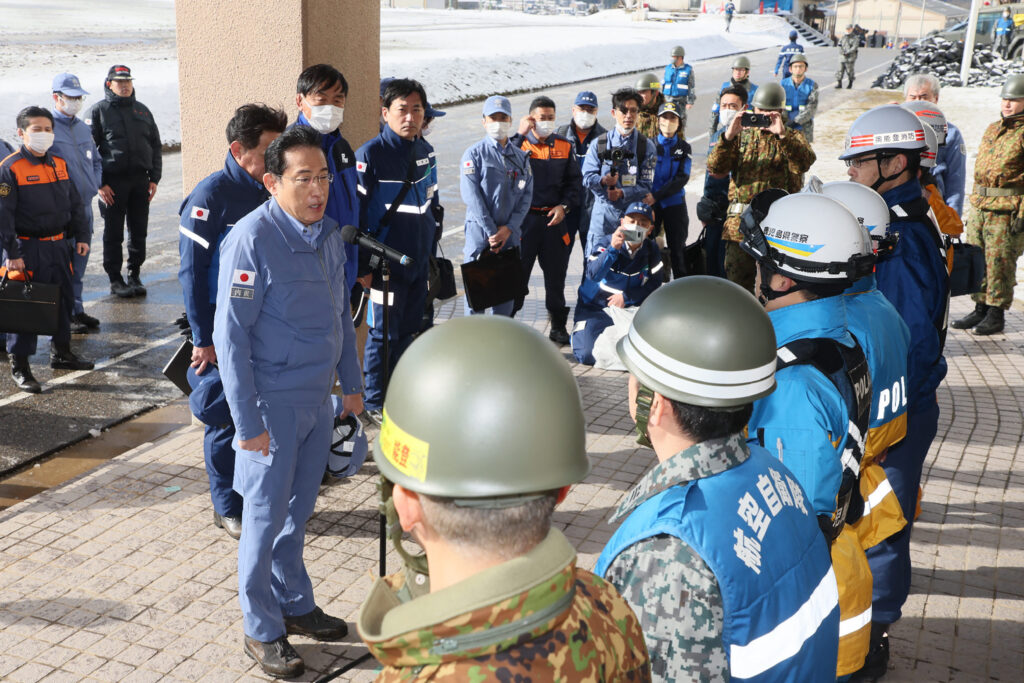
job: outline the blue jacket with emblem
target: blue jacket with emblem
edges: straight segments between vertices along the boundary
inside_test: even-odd
[[[652,239],[645,239],[635,253],[631,254],[625,244],[619,249],[610,248],[611,236],[605,236],[599,241],[595,250],[589,257],[585,265],[585,278],[579,289],[579,303],[605,308],[609,296],[622,293],[626,307],[639,305],[663,283],[659,274],[663,266],[660,249]]]
[[[962,134],[955,125],[947,121],[947,135],[945,144],[938,149],[936,163],[931,173],[937,182],[939,190],[946,204],[962,216],[965,197],[965,190],[967,174],[966,161],[967,157],[965,144]]]
[[[804,47],[793,40],[780,49],[774,71],[774,75],[779,75],[781,69],[784,78],[790,76],[790,71],[789,67],[790,61],[795,55],[804,53]],[[787,103],[788,101],[788,92],[787,94]]]
[[[835,512],[843,471],[842,458],[849,428],[849,412],[841,394],[829,378],[810,364],[796,364],[778,371],[776,375],[777,388],[772,394],[755,402],[748,433],[785,464],[795,475],[807,493],[816,515],[830,515]],[[854,346],[854,340],[847,330],[847,319],[843,297],[833,296],[788,306],[769,312],[776,334],[779,348],[797,339],[831,338],[848,347]]]
[[[639,134],[635,129],[627,136],[623,137],[616,127],[607,132],[607,150],[622,148],[632,156],[616,164],[608,160],[599,159],[600,136],[589,145],[583,164],[583,184],[592,194],[594,201],[588,235],[587,253],[592,253],[601,238],[614,232],[625,209],[632,203],[641,200],[652,191],[657,157],[655,143],[644,137],[646,149],[637,150]],[[615,202],[608,201],[607,187],[601,184],[601,179],[613,169],[618,171],[615,187],[623,191],[623,196]]]
[[[691,150],[690,144],[677,135],[669,138],[659,133],[657,137],[657,160],[652,188],[652,193],[656,201],[656,206],[662,208],[680,205],[684,202],[685,186],[689,179],[692,161],[690,156]]]
[[[695,86],[692,65],[684,63],[681,67],[677,67],[673,64],[668,64],[665,68],[662,84],[662,92],[667,97],[673,98],[686,99],[686,103],[691,104],[695,103],[697,95]]]
[[[878,262],[876,269],[877,288],[893,304],[910,330],[910,346],[908,365],[908,399],[910,412],[927,407],[934,402],[936,389],[946,374],[947,366],[943,353],[949,302],[948,274],[944,260],[938,248],[936,226],[919,221],[895,218],[888,231],[899,233],[899,240],[892,254]],[[884,192],[883,197],[889,207],[921,198],[921,187],[917,178]]]
[[[239,440],[252,439],[266,430],[260,410],[279,405],[317,407],[328,401],[337,375],[343,395],[361,393],[362,382],[349,303],[348,290],[344,289],[346,257],[340,231],[334,220],[326,216],[314,246],[307,245],[277,201],[270,200],[240,220],[223,241],[213,339],[218,351],[219,369]]]
[[[797,682],[834,680],[836,667],[839,629],[839,593],[828,549],[812,512],[803,501],[803,491],[786,468],[759,446],[750,444],[750,457],[738,466],[715,475],[668,488],[638,506],[613,535],[598,560],[595,572],[602,577],[614,558],[626,548],[654,535],[667,534],[684,540],[707,564],[717,579],[725,609],[723,635],[732,680]]]
[[[249,175],[228,152],[222,169],[204,178],[184,200],[179,209],[179,243],[180,265],[178,276],[182,289],[187,318],[191,327],[195,346],[204,347],[213,344],[214,311],[217,297],[221,242],[235,224],[243,217],[260,206],[269,196],[264,186]]]
[[[428,268],[428,257],[432,254],[436,225],[432,208],[437,192],[437,176],[435,154],[432,146],[421,137],[407,142],[386,125],[380,134],[360,147],[356,154],[360,216],[359,225],[376,239],[413,259],[412,266],[397,266],[391,269],[392,277],[401,282],[411,282],[425,280]],[[413,183],[387,226],[381,227],[380,222],[409,177]],[[368,272],[369,253],[360,253],[360,273]],[[410,165],[413,170],[410,178]]]
[[[66,161],[69,173],[83,202],[88,207],[102,183],[102,163],[89,126],[76,117],[70,117],[53,107],[53,127],[54,139],[50,152]]]
[[[350,145],[338,130],[325,135],[321,134],[321,147],[324,151],[327,159],[329,172],[334,176],[329,192],[325,215],[333,219],[339,226],[350,225],[359,226],[359,206],[357,194],[358,181],[355,163],[355,155]],[[358,253],[357,245],[345,243],[345,250],[349,265],[346,269],[346,284],[349,291],[354,286],[357,275]],[[301,112],[293,125],[309,126],[308,121]]]
[[[460,194],[466,206],[464,256],[467,261],[474,260],[488,248],[488,238],[496,233],[500,226],[507,225],[511,234],[505,245],[505,249],[518,246],[521,240],[521,225],[531,206],[533,187],[533,178],[528,154],[507,139],[503,146],[488,136],[466,150],[461,159]]]

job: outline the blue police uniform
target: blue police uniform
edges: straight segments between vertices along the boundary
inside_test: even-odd
[[[790,61],[795,55],[804,53],[804,47],[792,39],[791,42],[785,45],[780,49],[774,71],[775,76],[779,75],[781,69],[783,78],[790,77],[790,71],[789,67]],[[787,102],[789,101],[787,95]]]
[[[603,577],[616,556],[631,545],[664,533],[682,540],[693,549],[715,574],[725,610],[722,635],[732,680],[757,681],[821,681],[834,679],[839,635],[839,592],[824,539],[790,472],[763,448],[750,444],[748,458],[738,465],[715,475],[668,487],[640,504],[615,532],[599,558],[594,572]]]
[[[578,291],[578,297],[574,315],[574,327],[571,339],[573,353],[579,363],[594,365],[593,347],[599,335],[612,324],[612,320],[605,312],[609,297],[615,294],[623,294],[625,307],[639,306],[656,289],[662,284],[661,272],[663,265],[660,249],[652,239],[645,239],[634,253],[625,244],[617,250],[610,247],[611,235],[602,238],[586,263],[584,280]]]
[[[50,152],[66,160],[68,172],[78,191],[80,198],[84,205],[84,213],[87,223],[87,236],[86,243],[91,244],[94,225],[94,218],[91,203],[102,183],[102,163],[89,126],[76,117],[68,116],[57,109],[52,108],[54,140]],[[75,252],[72,244],[72,285],[74,297],[73,315],[84,312],[82,297],[83,283],[82,279],[88,263],[89,254],[80,255]]]
[[[421,137],[411,141],[401,138],[389,127],[356,151],[360,213],[359,224],[376,239],[414,260],[409,266],[392,264],[390,285],[389,354],[388,367],[393,368],[420,328],[426,303],[429,258],[433,250],[436,225],[432,208],[437,196],[437,178],[434,148]],[[366,387],[365,401],[368,409],[380,410],[384,396],[385,360],[383,356],[383,330],[384,302],[379,277],[375,277],[367,323],[370,327],[364,351],[364,368]],[[411,185],[387,225],[383,227],[380,222],[409,178]],[[369,253],[361,253],[360,272],[369,272]]]
[[[465,151],[461,160],[460,194],[466,206],[464,256],[466,262],[476,260],[485,251],[489,250],[488,237],[494,235],[500,226],[506,225],[512,233],[502,249],[509,249],[520,245],[522,223],[531,205],[533,186],[533,177],[527,153],[507,139],[504,145],[489,137],[485,137]],[[515,301],[511,300],[490,309],[495,314],[512,316]],[[465,308],[467,315],[480,312],[471,310],[467,301]]]
[[[907,437],[890,449],[883,467],[907,519],[907,526],[892,538],[866,551],[875,581],[873,608],[876,622],[891,623],[900,619],[902,606],[909,593],[911,574],[909,543],[923,463],[936,432],[939,412],[935,391],[948,370],[942,353],[948,314],[948,276],[944,260],[938,249],[936,228],[920,219],[896,219],[890,226],[890,231],[899,233],[899,240],[892,254],[879,262],[876,268],[877,287],[895,307],[909,328]],[[919,199],[922,191],[916,178],[881,194],[890,207]]]
[[[580,172],[580,190],[577,196],[577,204],[571,208],[566,218],[567,227],[571,236],[579,235],[579,241],[585,262],[588,255],[586,251],[587,239],[594,200],[593,194],[586,189],[582,179],[582,167],[588,149],[592,141],[607,131],[598,121],[581,137],[574,120],[569,123],[557,129],[556,133],[566,138],[573,143],[575,156]]]
[[[362,386],[345,278],[346,256],[338,225],[329,217],[307,228],[290,216],[274,201],[269,201],[237,222],[222,244],[214,336],[224,388],[240,442],[269,432],[271,442],[269,455],[237,449],[233,488],[243,496],[243,529],[238,552],[239,592],[246,636],[267,643],[285,635],[284,616],[301,616],[315,609],[311,583],[302,559],[305,525],[313,511],[319,486],[326,468],[333,425],[331,390],[337,376],[343,395],[359,394]]]
[[[806,78],[798,85],[793,81],[792,77],[786,77],[780,83],[785,92],[789,126],[797,130],[802,130],[803,126],[796,123],[795,120],[801,111],[806,105],[811,94],[817,86],[815,82],[811,78]]]
[[[350,145],[341,134],[339,129],[327,134],[321,134],[321,146],[327,159],[329,172],[333,174],[334,178],[328,195],[325,216],[332,218],[339,226],[350,225],[359,225],[359,206],[357,194],[358,179],[355,163],[355,155]],[[355,284],[359,254],[357,245],[345,244],[346,257],[350,265],[346,270],[346,296]],[[310,124],[301,111],[294,125],[310,126]]]
[[[957,214],[962,215],[965,195],[965,187],[967,174],[966,167],[966,147],[962,134],[955,125],[947,121],[947,135],[945,144],[938,148],[936,164],[932,171],[932,175],[936,180],[941,194],[946,204],[955,210]]]
[[[599,159],[600,139],[595,140],[588,149],[582,168],[584,186],[590,191],[595,199],[588,234],[587,253],[593,253],[601,239],[615,231],[624,211],[631,203],[639,201],[652,191],[657,156],[654,143],[645,137],[645,149],[637,150],[639,134],[635,129],[627,136],[623,136],[616,127],[607,132],[607,152],[620,148],[628,153],[627,158],[616,164],[609,160]],[[617,171],[615,188],[623,190],[623,196],[615,202],[608,201],[607,187],[601,184],[601,179],[612,170]]]
[[[222,169],[204,178],[184,200],[179,209],[179,243],[180,265],[178,276],[182,289],[186,313],[192,332],[193,344],[199,348],[213,345],[214,314],[217,298],[221,242],[240,219],[261,205],[269,196],[263,184],[251,177],[228,152]],[[241,517],[242,499],[232,488],[235,457],[232,441],[235,433],[234,425],[230,421],[213,423],[205,422],[204,455],[213,507],[216,513],[225,517]]]
[[[668,64],[665,68],[662,84],[662,92],[666,98],[683,101],[683,104],[694,104],[696,100],[696,92],[693,75],[692,65],[684,63],[681,67],[677,67],[673,64]]]

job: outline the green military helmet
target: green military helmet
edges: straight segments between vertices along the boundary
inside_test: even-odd
[[[1015,74],[1009,76],[1004,84],[1000,95],[1001,99],[1006,99],[1011,100],[1024,98],[1024,74]]]
[[[693,276],[679,279],[654,291],[637,311],[628,333],[617,345],[618,356],[640,384],[670,399],[693,405],[725,409],[742,407],[771,393],[775,388],[776,336],[769,316],[751,293],[733,282],[712,276]]]
[[[432,328],[409,346],[395,369],[385,398],[380,436],[374,444],[374,458],[383,477],[407,489],[429,495],[454,498],[478,507],[501,507],[512,498],[556,489],[581,481],[591,469],[585,450],[585,422],[579,391],[569,366],[553,344],[534,329],[505,317],[473,316],[454,320]]]
[[[660,81],[656,75],[652,73],[645,73],[638,78],[635,84],[635,89],[639,91],[648,90],[660,90]]]
[[[773,82],[769,82],[759,87],[756,91],[751,101],[751,106],[757,109],[766,110],[777,110],[781,111],[786,109],[786,94],[784,89],[779,83]]]
[[[791,65],[795,63],[802,63],[808,66],[808,62],[806,58],[802,53],[798,53],[791,58],[789,64]]]
[[[745,56],[738,56],[733,60],[731,67],[733,69],[745,69],[749,71],[751,67],[750,60]]]
[[[678,45],[672,48],[671,55],[673,57],[681,57],[685,58],[685,51],[684,46]]]

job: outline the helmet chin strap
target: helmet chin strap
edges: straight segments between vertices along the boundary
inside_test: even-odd
[[[759,289],[760,293],[757,297],[762,306],[766,306],[768,302],[779,298],[804,288],[799,282],[794,282],[794,286],[787,291],[783,292],[771,289],[770,284],[771,276],[777,272],[769,266],[759,261],[757,265],[760,272],[760,276],[761,281]]]
[[[637,443],[642,446],[648,447],[652,447],[648,432],[648,423],[650,416],[650,411],[654,396],[654,392],[642,384],[639,384],[637,392],[636,403],[635,418],[636,430],[638,434]]]
[[[386,516],[387,534],[396,550],[410,570],[419,574],[429,575],[426,553],[413,554],[407,551],[403,544],[403,533],[392,495],[394,484],[382,475],[378,484],[381,501],[379,505],[380,512]]]
[[[889,176],[883,175],[882,166],[883,157],[879,156],[876,156],[875,161],[878,172],[878,177],[875,182],[871,185],[871,189],[872,189],[881,194],[879,189],[883,183],[897,179],[902,174],[903,170],[899,171],[893,175]],[[885,157],[885,159],[891,158],[893,157]]]

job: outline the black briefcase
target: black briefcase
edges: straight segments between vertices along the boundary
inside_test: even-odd
[[[515,247],[495,253],[488,250],[481,254],[477,260],[461,264],[461,269],[466,296],[470,307],[475,311],[483,311],[496,305],[515,300],[519,296],[528,293],[528,284],[524,281],[519,248]]]
[[[684,247],[683,256],[685,275],[702,275],[706,274],[706,255],[705,251],[706,233],[705,229],[695,242]]]
[[[427,301],[431,302],[436,299],[443,301],[455,297],[457,293],[453,262],[445,258],[443,252],[439,257],[429,256],[428,283],[428,290]]]
[[[953,250],[953,267],[949,278],[950,296],[959,296],[977,293],[981,291],[986,272],[984,250],[980,246],[958,241],[953,241],[949,248]]]
[[[187,372],[192,360],[193,345],[190,339],[185,339],[165,366],[162,371],[167,378],[187,396],[191,395],[192,389],[187,380]]]
[[[53,336],[58,332],[60,289],[59,285],[33,282],[27,272],[25,281],[11,280],[5,269],[0,285],[0,333],[9,333]]]

